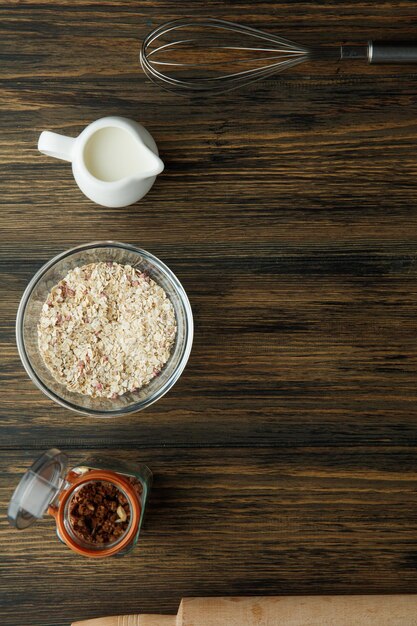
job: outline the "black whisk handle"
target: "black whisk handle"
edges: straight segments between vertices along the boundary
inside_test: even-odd
[[[370,41],[368,44],[368,60],[370,64],[417,64],[417,42],[386,42]]]

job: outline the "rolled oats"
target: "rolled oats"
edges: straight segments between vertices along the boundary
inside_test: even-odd
[[[70,271],[50,292],[42,308],[38,329],[38,346],[46,366],[57,381],[65,385],[68,390],[93,397],[115,398],[127,392],[140,389],[159,373],[168,360],[174,343],[177,329],[174,308],[165,291],[144,273],[128,265],[100,262],[78,267]]]

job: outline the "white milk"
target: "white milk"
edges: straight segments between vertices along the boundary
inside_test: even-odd
[[[140,144],[130,132],[121,128],[108,126],[97,131],[88,139],[84,149],[84,161],[87,168],[94,177],[104,182],[113,182],[136,174],[149,168],[153,165],[150,160],[149,150]]]

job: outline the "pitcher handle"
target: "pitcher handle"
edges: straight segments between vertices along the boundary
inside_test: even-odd
[[[76,139],[48,131],[43,131],[40,136],[38,142],[38,150],[45,155],[71,162],[73,158],[73,150]]]

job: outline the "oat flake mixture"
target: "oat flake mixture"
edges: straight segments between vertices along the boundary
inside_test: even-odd
[[[72,269],[61,282],[52,288],[43,306],[38,327],[38,343],[40,352],[47,367],[57,381],[64,384],[68,390],[93,397],[115,398],[127,392],[139,389],[157,375],[168,360],[176,336],[176,322],[173,306],[163,289],[145,274],[128,265],[99,262]]]

